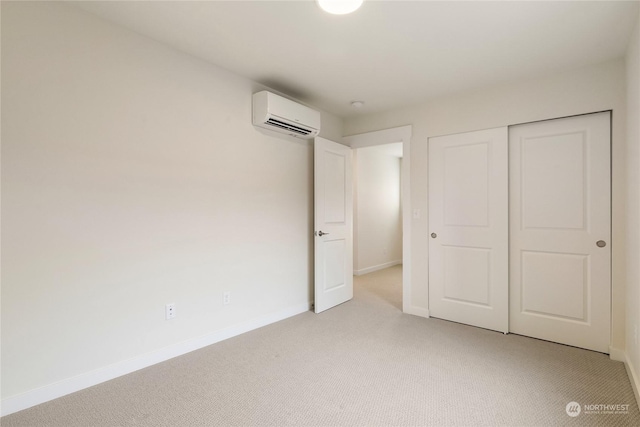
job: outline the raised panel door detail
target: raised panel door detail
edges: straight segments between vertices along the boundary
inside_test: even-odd
[[[585,131],[523,138],[521,142],[521,166],[522,176],[521,187],[523,228],[578,229],[585,229],[586,189],[587,184],[585,175],[586,151]]]
[[[325,201],[325,223],[345,223],[345,196],[346,192],[345,185],[345,157],[341,154],[330,152],[325,152],[324,157]]]
[[[486,306],[490,306],[490,286],[491,280],[490,273],[491,269],[490,260],[490,250],[486,249],[446,246],[444,249],[444,298],[456,301]]]
[[[324,255],[325,262],[324,266],[325,272],[325,278],[324,289],[327,291],[345,286],[346,271],[345,267],[346,243],[342,238],[341,240],[335,240],[325,241],[323,245],[325,256]]]
[[[521,257],[522,313],[555,317],[562,320],[588,321],[589,270],[588,265],[589,255],[523,251]]]
[[[489,161],[489,155],[490,147],[488,142],[481,142],[468,145],[461,145],[444,148],[444,219],[445,225],[467,226],[487,226],[489,214],[489,185],[488,172],[490,168]]]

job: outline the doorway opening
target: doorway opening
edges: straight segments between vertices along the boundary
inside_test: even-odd
[[[410,191],[410,151],[411,125],[350,136],[343,138],[343,142],[353,149],[354,159],[354,268],[355,284],[363,281],[358,279],[367,273],[369,279],[379,276],[390,283],[388,289],[381,288],[381,295],[400,310],[412,314],[410,299]],[[398,294],[398,288],[401,289],[401,299],[393,296]]]
[[[355,291],[359,285],[369,287],[380,297],[398,308],[402,310],[402,282],[401,278],[402,246],[401,170],[402,158],[402,142],[353,149],[353,169],[354,173],[353,186],[354,214],[353,243],[354,276],[368,275],[367,280],[354,279]]]
[[[353,153],[354,167],[354,275],[358,276],[402,264],[402,229],[401,182],[402,142],[393,143],[355,149]]]

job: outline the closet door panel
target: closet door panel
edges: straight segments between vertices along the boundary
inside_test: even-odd
[[[499,128],[429,139],[429,308],[431,316],[504,332],[508,331],[508,179],[507,128]]]
[[[611,210],[610,177],[610,114],[607,112],[514,126],[509,129],[510,176],[510,331],[515,333],[608,353],[610,337],[610,256],[610,214]]]

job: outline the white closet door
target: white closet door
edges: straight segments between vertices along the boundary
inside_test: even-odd
[[[508,146],[507,128],[499,128],[429,139],[429,304],[430,316],[504,332],[508,331]]]
[[[610,114],[606,112],[515,126],[509,129],[510,174],[510,332],[608,353],[610,338],[610,259],[611,255],[610,234]]]

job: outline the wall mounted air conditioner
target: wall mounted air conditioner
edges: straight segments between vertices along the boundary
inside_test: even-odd
[[[253,94],[253,125],[263,128],[301,138],[310,139],[318,135],[320,128],[321,117],[319,112],[300,104],[275,94],[267,91],[263,91]]]

